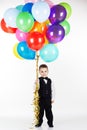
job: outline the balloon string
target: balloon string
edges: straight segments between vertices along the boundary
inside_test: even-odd
[[[38,95],[39,83],[37,82],[38,80],[38,69],[39,55],[37,50],[36,55],[36,81],[34,93],[33,106],[34,104],[34,119],[32,124],[32,128],[31,126],[30,130],[32,129],[33,130],[36,123],[37,124],[38,124],[39,114],[39,93]]]
[[[36,80],[38,80],[38,67],[39,57],[38,50],[36,53]]]
[[[39,114],[39,93],[38,95],[39,84],[40,83],[36,82],[36,86],[34,94],[34,102],[35,110],[34,108],[35,116],[35,124],[38,124],[38,120],[39,116],[38,118]],[[38,81],[38,69],[39,55],[37,50],[36,55],[36,81]]]

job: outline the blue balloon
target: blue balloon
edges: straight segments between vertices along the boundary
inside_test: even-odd
[[[50,8],[48,4],[49,3],[47,3],[43,1],[39,1],[35,3],[34,3],[32,7],[32,14],[36,21],[40,22],[44,22],[45,21],[49,18],[50,12]]]
[[[31,13],[31,8],[32,10],[33,3],[27,3],[23,6],[22,11],[23,12],[27,12]]]
[[[46,62],[51,62],[57,59],[59,54],[59,51],[57,47],[53,44],[50,44],[50,43],[46,45],[40,50],[40,57]]]
[[[19,55],[25,59],[30,59],[28,60],[32,59],[31,60],[35,59],[35,51],[31,50],[28,46],[26,42],[27,41],[23,41],[19,43],[17,47],[17,51]]]

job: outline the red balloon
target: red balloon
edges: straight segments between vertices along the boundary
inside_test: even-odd
[[[36,51],[41,49],[43,46],[45,42],[45,39],[43,34],[39,32],[30,32],[27,37],[27,40],[26,40],[29,47],[30,49],[31,47],[31,49]]]
[[[3,18],[1,21],[1,27],[4,32],[9,33],[15,33],[17,28],[14,28],[7,26]]]

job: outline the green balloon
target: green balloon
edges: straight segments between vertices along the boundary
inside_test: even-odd
[[[19,29],[24,32],[29,32],[32,28],[34,24],[34,19],[32,15],[30,13],[26,12],[20,12],[18,16],[17,15],[16,24],[18,28]]]
[[[62,25],[65,31],[65,35],[67,35],[70,31],[70,25],[68,21],[64,20],[64,21],[60,23],[61,27]]]
[[[67,19],[71,16],[72,12],[72,8],[71,7],[68,3],[64,2],[62,2],[58,4],[61,5],[66,9],[67,14],[66,19]]]

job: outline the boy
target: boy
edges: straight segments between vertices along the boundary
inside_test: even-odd
[[[52,86],[53,88],[52,84],[52,80],[46,76],[48,76],[48,66],[45,64],[41,64],[39,67],[39,75],[40,73],[39,82],[39,91],[38,89],[39,97],[39,105],[40,109],[39,114],[39,123],[34,126],[39,127],[42,125],[43,122],[44,110],[46,115],[48,125],[49,127],[53,127],[53,120],[52,105],[53,101],[54,103],[53,96],[53,90]]]

